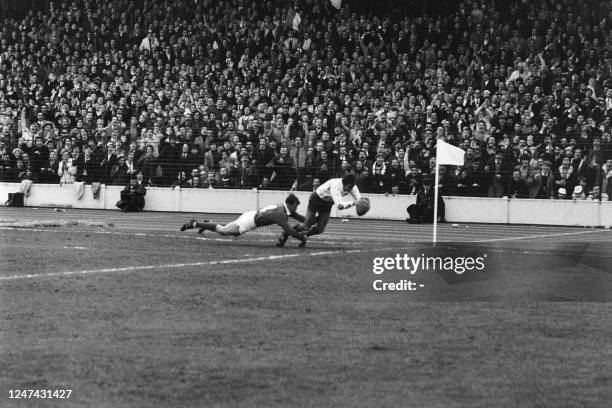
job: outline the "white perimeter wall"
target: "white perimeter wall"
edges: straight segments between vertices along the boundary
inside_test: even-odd
[[[569,226],[612,226],[612,202],[602,202],[559,200],[536,200],[524,199],[457,197],[445,197],[446,209],[446,218],[448,222],[461,222],[562,225]],[[178,211],[183,212],[238,213],[263,207],[267,205],[282,202],[287,195],[286,191],[268,191],[224,189],[176,189],[152,187],[147,189],[145,211]],[[118,210],[115,205],[120,196],[121,186],[102,186],[98,200],[94,199],[90,186],[86,186],[81,198],[77,199],[73,185],[33,184],[29,197],[25,197],[25,205],[32,207],[53,207]],[[407,216],[406,209],[408,205],[415,203],[416,196],[391,196],[367,194],[371,201],[371,211],[362,218],[373,219],[404,220]],[[8,197],[8,193],[19,191],[19,183],[0,183],[0,199],[3,203]],[[299,212],[305,212],[310,192],[295,192],[301,202]],[[356,217],[354,208],[344,211],[332,210],[332,217]]]

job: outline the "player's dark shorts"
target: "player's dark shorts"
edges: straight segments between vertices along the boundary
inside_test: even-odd
[[[323,214],[330,213],[333,206],[333,201],[328,201],[321,199],[314,191],[310,196],[308,204],[308,211],[315,213]]]

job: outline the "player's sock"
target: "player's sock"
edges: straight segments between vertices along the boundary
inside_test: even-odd
[[[180,230],[182,231],[186,231],[184,230],[195,228],[195,223],[196,225],[197,221],[198,220],[192,219],[187,223],[183,224]]]
[[[193,226],[196,228],[200,228],[198,232],[200,234],[207,230],[209,230],[215,232],[217,227],[217,223],[212,222],[208,220],[204,220],[203,222],[198,222]]]

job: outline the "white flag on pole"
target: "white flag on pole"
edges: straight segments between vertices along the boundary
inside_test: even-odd
[[[459,148],[447,143],[438,138],[436,148],[436,163],[440,165],[451,165],[464,166],[464,161],[465,151]]]

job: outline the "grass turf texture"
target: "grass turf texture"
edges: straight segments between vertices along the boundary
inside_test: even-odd
[[[0,407],[68,406],[123,407],[177,406],[261,407],[357,407],[416,406],[439,407],[605,407],[612,397],[611,303],[526,303],[522,302],[440,303],[416,301],[407,293],[379,294],[371,289],[372,252],[331,254],[316,257],[293,247],[283,250],[273,249],[273,237],[238,240],[233,243],[163,236],[109,235],[60,228],[58,232],[3,230],[0,238],[1,276],[30,273],[92,270],[113,267],[204,262],[200,265],[1,281],[0,286],[0,389]],[[71,400],[8,400],[8,389],[46,389],[73,388]],[[215,264],[219,261],[275,255],[297,255],[283,260],[234,264]],[[353,249],[350,245],[315,245],[309,251]],[[380,252],[383,257],[399,251],[395,249]]]

